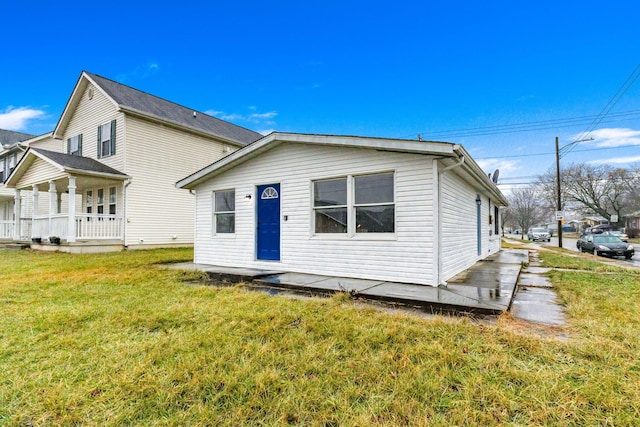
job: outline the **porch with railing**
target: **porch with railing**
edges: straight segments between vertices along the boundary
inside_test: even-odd
[[[124,222],[121,216],[105,214],[75,214],[73,223],[75,226],[72,236],[77,240],[122,239],[123,235]],[[69,240],[70,235],[69,230],[69,215],[65,214],[53,214],[55,215],[40,216],[33,218],[31,237],[38,238],[59,237],[64,240]]]
[[[0,220],[0,239],[13,239],[14,235],[15,221],[11,220]]]

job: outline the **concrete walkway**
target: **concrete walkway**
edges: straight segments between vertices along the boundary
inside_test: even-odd
[[[188,263],[175,264],[170,268],[205,271],[212,280],[231,282],[244,282],[254,286],[270,287],[314,294],[330,294],[340,292],[346,292],[357,298],[381,301],[426,309],[432,312],[458,312],[497,315],[509,310],[523,262],[528,262],[528,250],[508,249],[486,258],[452,279],[446,287],[438,287],[401,283],[277,271],[226,267]]]

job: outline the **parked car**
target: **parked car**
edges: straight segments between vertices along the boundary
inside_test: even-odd
[[[533,241],[545,241],[550,242],[551,236],[547,229],[543,228],[531,228],[527,234],[529,239]]]
[[[605,232],[602,234],[607,235],[612,235],[619,238],[621,240],[625,242],[628,242],[629,238],[628,235],[620,231],[612,231],[614,230],[606,232]]]
[[[633,245],[627,243],[612,235],[594,234],[587,234],[582,236],[577,243],[578,249],[582,252],[586,252],[601,256],[608,256],[612,257],[619,256],[624,256],[627,260],[633,257],[635,252]]]

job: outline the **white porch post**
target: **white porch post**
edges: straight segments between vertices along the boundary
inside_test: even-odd
[[[33,207],[33,211],[32,215],[34,219],[35,218],[37,217],[39,213],[38,211],[39,203],[39,190],[37,186],[38,185],[33,185],[32,191]]]
[[[48,227],[46,235],[50,236],[51,231],[52,227],[52,215],[56,215],[57,203],[57,193],[55,183],[54,181],[49,181],[49,210]]]
[[[76,179],[74,176],[69,176],[68,193],[69,191],[68,204],[68,231],[67,242],[75,242],[76,240],[75,214],[76,206],[75,201]]]
[[[18,189],[16,189],[14,199],[14,222],[15,220],[14,229],[14,233],[13,240],[20,240],[21,234],[21,210],[22,212],[21,205],[21,191]]]

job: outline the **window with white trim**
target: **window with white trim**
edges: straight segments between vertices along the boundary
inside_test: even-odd
[[[98,189],[97,192],[97,198],[96,202],[97,208],[97,214],[99,215],[104,214],[104,193],[105,193],[104,189]]]
[[[75,136],[68,139],[67,142],[67,153],[73,155],[82,156],[82,134],[80,134]]]
[[[317,181],[313,182],[314,200],[315,233],[347,233],[347,178],[339,178],[327,180]]]
[[[110,156],[115,155],[116,143],[116,120],[112,120],[111,122],[98,126],[97,135],[98,158],[101,158]]]
[[[235,233],[235,190],[226,190],[222,191],[217,191],[213,192],[213,234],[230,234]]]
[[[13,171],[16,165],[17,158],[15,153],[8,157],[8,171],[7,176],[9,176]]]
[[[313,181],[313,206],[314,230],[315,234],[346,233],[350,236],[360,233],[395,233],[394,172],[379,173]]]
[[[5,173],[5,165],[6,161],[5,158],[0,158],[0,183],[4,182],[6,178]]]
[[[109,187],[109,201],[108,199],[109,207],[109,214],[111,215],[115,215],[116,213],[117,194],[117,190],[115,186],[111,187]]]
[[[91,190],[86,190],[86,213],[88,214],[92,214],[93,212],[93,191]]]
[[[394,173],[386,173],[380,174],[357,176],[354,177],[354,203],[356,222],[356,233],[391,233],[395,232]]]

